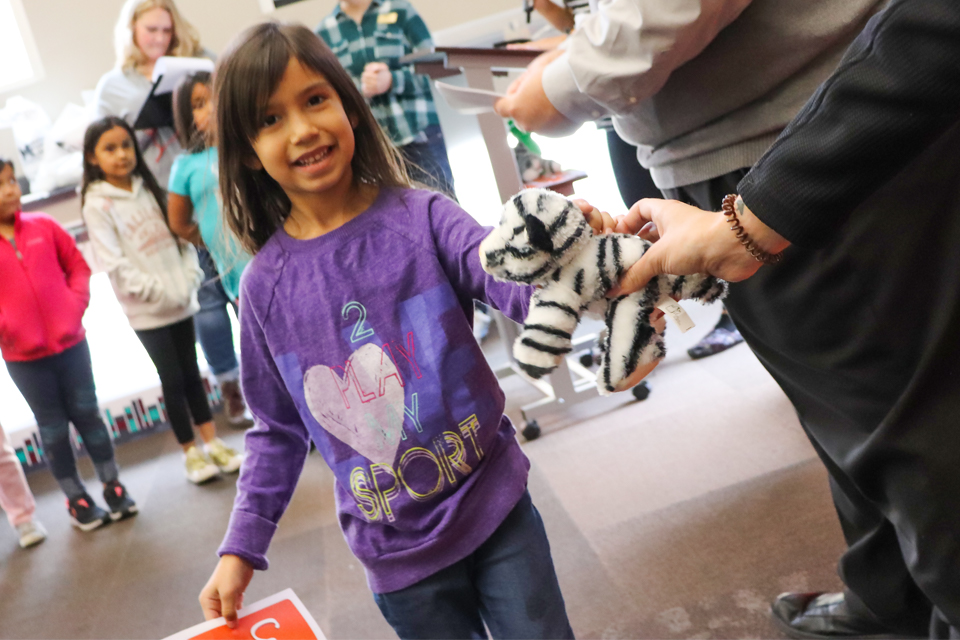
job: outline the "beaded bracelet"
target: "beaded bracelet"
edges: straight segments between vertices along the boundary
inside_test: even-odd
[[[735,194],[728,194],[723,198],[722,205],[723,213],[730,225],[730,229],[735,232],[737,238],[751,256],[753,256],[756,260],[765,264],[775,265],[781,261],[782,257],[782,253],[771,254],[759,248],[750,237],[741,224],[735,210],[735,202],[738,196]]]

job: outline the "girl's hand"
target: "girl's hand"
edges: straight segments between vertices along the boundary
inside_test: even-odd
[[[653,278],[660,274],[687,275],[697,273],[707,273],[731,282],[741,281],[753,275],[763,265],[748,253],[729,226],[722,213],[704,211],[677,201],[643,199],[636,203],[625,216],[618,220],[616,232],[639,234],[654,243],[644,256],[628,270],[621,282],[616,294],[627,294],[640,290]],[[741,223],[747,232],[760,248],[770,253],[777,253],[789,246],[789,242],[764,224],[744,206]]]
[[[205,619],[209,620],[223,616],[229,628],[235,628],[237,623],[237,610],[242,607],[243,595],[253,575],[253,568],[249,563],[238,556],[228,554],[222,556],[215,570],[200,594],[199,600]]]
[[[162,311],[171,312],[186,308],[190,303],[190,297],[183,299],[172,295],[165,290],[161,292],[159,300],[161,303],[160,307]]]
[[[202,269],[198,266],[192,266],[191,264],[193,277],[192,281],[194,288],[199,288],[203,283],[205,279],[205,275]],[[189,295],[187,304],[189,304]]]
[[[573,202],[583,213],[589,224],[593,230],[595,235],[601,235],[613,233],[617,226],[617,222],[609,213],[601,211],[582,199],[574,199]]]

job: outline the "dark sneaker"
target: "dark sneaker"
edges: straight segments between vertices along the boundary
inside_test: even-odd
[[[138,508],[135,502],[130,497],[125,488],[117,479],[104,486],[103,495],[109,509],[109,516],[111,520],[116,521],[132,516],[138,513]]]
[[[699,359],[718,354],[744,341],[738,329],[728,329],[718,326],[693,347],[688,350],[688,355],[693,359]]]
[[[78,528],[83,531],[91,531],[101,526],[110,520],[110,515],[96,504],[88,494],[85,493],[77,498],[67,500],[67,505],[73,526]]]

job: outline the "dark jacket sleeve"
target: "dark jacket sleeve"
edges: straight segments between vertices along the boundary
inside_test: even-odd
[[[766,224],[797,245],[813,247],[838,230],[851,211],[914,158],[960,118],[960,3],[956,0],[893,0],[887,9],[876,15],[852,44],[839,65],[737,188],[747,206]]]

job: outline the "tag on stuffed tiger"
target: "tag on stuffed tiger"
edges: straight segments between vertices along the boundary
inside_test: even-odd
[[[683,334],[696,325],[679,303],[669,296],[665,296],[656,303],[656,308],[660,309],[664,313],[666,317],[674,322]]]

